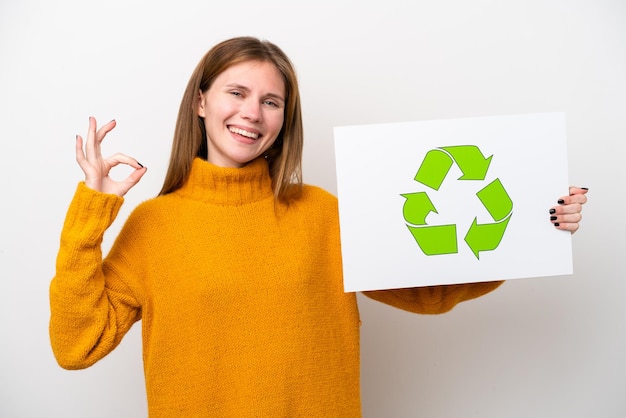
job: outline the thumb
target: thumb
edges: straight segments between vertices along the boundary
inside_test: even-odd
[[[125,194],[140,181],[143,176],[147,171],[147,167],[141,166],[141,168],[135,170],[123,181],[120,184],[121,189],[123,194]]]

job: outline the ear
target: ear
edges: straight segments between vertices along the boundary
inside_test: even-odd
[[[206,117],[205,100],[205,96],[201,90],[198,90],[197,105],[197,112],[198,116],[202,117]]]

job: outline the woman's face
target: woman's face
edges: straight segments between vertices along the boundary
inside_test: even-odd
[[[264,153],[275,141],[283,125],[286,94],[285,84],[281,75],[274,65],[268,62],[248,61],[232,66],[217,76],[210,88],[205,92],[200,92],[198,115],[203,117],[207,135],[208,161],[220,167],[241,167]]]

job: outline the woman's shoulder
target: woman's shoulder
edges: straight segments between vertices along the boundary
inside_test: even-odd
[[[318,186],[304,184],[299,198],[294,202],[289,204],[288,207],[294,209],[299,212],[304,216],[310,219],[327,219],[331,217],[335,217],[338,213],[338,202],[336,197],[326,190]]]
[[[138,204],[132,211],[130,217],[138,219],[149,219],[158,218],[162,215],[170,215],[178,209],[179,205],[176,201],[181,201],[171,194],[153,197],[145,200]]]
[[[301,199],[305,201],[318,202],[319,204],[337,206],[337,197],[331,193],[324,189],[318,186],[308,184],[304,184],[303,186]]]

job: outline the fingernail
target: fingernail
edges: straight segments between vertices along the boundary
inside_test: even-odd
[[[145,168],[144,167],[141,163],[137,162],[137,163],[141,168]]]
[[[554,223],[555,228],[556,227],[560,226],[560,224],[558,223]]]
[[[550,219],[551,220],[553,221],[557,219],[557,216],[551,216]]]
[[[551,214],[553,214],[557,211],[554,209],[550,209],[549,212]]]
[[[564,204],[564,200],[562,199],[560,199],[556,202],[559,204]]]
[[[584,190],[589,190],[589,188],[585,187],[580,188]]]

